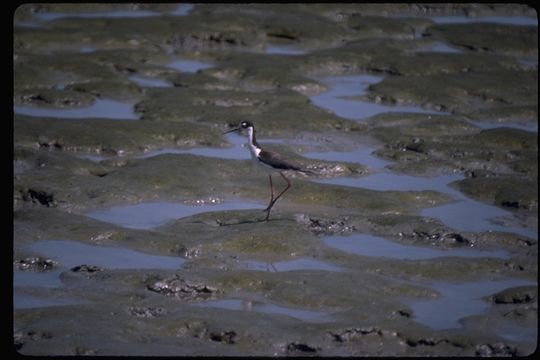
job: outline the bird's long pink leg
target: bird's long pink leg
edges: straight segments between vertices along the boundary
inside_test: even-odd
[[[274,198],[274,190],[271,174],[269,174],[269,179],[271,190],[271,199],[269,203],[270,205],[273,202]]]
[[[270,209],[272,206],[274,202],[274,189],[271,174],[269,174],[269,179],[271,191],[271,198],[269,203],[267,207],[264,211],[268,213],[267,214],[265,220],[266,221],[269,219]]]
[[[289,179],[285,177],[285,175],[281,172],[278,173],[284,178],[284,179],[287,183],[287,185],[285,188],[277,197],[273,198],[273,187],[272,190],[272,199],[270,203],[266,209],[265,210],[267,213],[266,219],[264,220],[268,220],[269,218],[270,211],[273,206],[278,199],[291,187],[291,183]]]

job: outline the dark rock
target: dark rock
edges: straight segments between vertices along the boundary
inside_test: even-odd
[[[82,264],[84,265],[79,265],[74,267],[69,270],[76,273],[86,273],[91,274],[96,272],[103,271],[103,268],[97,266]]]
[[[519,304],[530,303],[536,301],[537,297],[537,288],[529,286],[524,286],[520,287],[516,287],[504,290],[490,297],[493,302],[497,304]]]
[[[23,347],[24,343],[24,335],[22,332],[18,331],[13,333],[13,339],[14,345],[16,350],[20,350]]]
[[[332,220],[320,219],[308,218],[308,229],[312,232],[317,235],[347,234],[352,233],[355,229],[355,227],[351,225],[347,225],[344,220]]]
[[[353,341],[367,335],[371,335],[376,334],[374,335],[382,336],[382,332],[380,329],[372,327],[368,327],[366,328],[350,328],[336,332],[331,332],[329,333],[333,340],[339,342],[346,342]]]
[[[22,197],[24,201],[29,201],[34,203],[38,203],[45,206],[50,207],[54,206],[55,204],[54,198],[53,194],[42,190],[28,189],[22,193]]]
[[[495,202],[503,207],[515,209],[534,210],[538,210],[538,197],[537,184],[536,186],[532,183],[525,183],[521,186],[511,186],[511,185],[502,187],[495,196]]]
[[[97,354],[97,350],[93,349],[85,348],[87,347],[76,346],[73,350],[73,354],[77,356],[82,356],[95,355]]]
[[[158,316],[162,316],[166,314],[167,313],[165,309],[160,307],[155,308],[153,307],[131,307],[128,309],[128,313],[133,316],[141,318],[154,318]]]
[[[28,331],[24,336],[33,341],[35,341],[45,339],[49,339],[53,338],[53,334],[51,332],[43,331],[39,332],[33,331]]]
[[[453,45],[475,52],[489,52],[519,54],[528,54],[537,48],[537,32],[533,26],[508,26],[501,24],[470,23],[457,26],[452,26],[455,24],[440,24],[430,27],[429,30],[434,36]]]
[[[48,271],[53,269],[58,263],[50,259],[43,258],[38,256],[39,257],[30,257],[23,259],[14,261],[14,265],[15,264],[19,270],[28,271]]]
[[[204,321],[197,320],[193,320],[183,324],[178,330],[177,333],[179,336],[183,336],[187,335],[196,338],[204,338],[208,332],[208,324]]]
[[[419,138],[414,138],[408,143],[404,145],[405,150],[421,153],[423,153],[426,151],[425,146],[425,142],[423,139]]]
[[[179,35],[173,36],[166,42],[177,50],[195,50],[208,49],[223,48],[241,46],[248,46],[247,39],[242,39],[237,37],[238,34],[229,34],[222,32],[213,32],[209,33]]]
[[[293,342],[287,345],[287,352],[290,353],[300,352],[303,353],[316,353],[318,348],[310,346],[306,344]]]
[[[501,343],[496,343],[494,344],[485,344],[477,345],[476,348],[475,355],[480,356],[517,356],[517,350],[515,347],[511,346]]]
[[[49,139],[48,137],[44,136],[40,136],[38,139],[38,144],[40,148],[43,148],[57,150],[62,150],[63,148],[63,144],[59,143],[57,139]]]
[[[402,309],[398,310],[394,313],[402,317],[409,318],[412,316],[411,312],[407,310],[403,310]]]
[[[492,171],[487,170],[483,169],[469,169],[465,171],[464,175],[468,178],[487,178],[496,177],[500,175]]]
[[[37,88],[35,89],[26,89],[17,94],[15,98],[16,102],[23,104],[29,104],[39,106],[52,106],[62,108],[78,106],[87,106],[92,104],[95,99],[93,96],[69,89],[53,89]]]
[[[236,332],[231,330],[232,331],[226,331],[218,333],[214,332],[211,332],[209,336],[210,340],[227,344],[234,344],[236,341],[237,334]]]
[[[440,344],[447,343],[451,342],[450,341],[446,339],[437,339],[429,338],[425,339],[421,338],[422,339],[417,339],[415,340],[411,339],[407,339],[406,342],[407,345],[412,347],[423,346],[436,346]]]
[[[219,290],[215,288],[204,284],[188,282],[176,275],[171,278],[157,281],[147,286],[148,290],[153,291],[168,296],[184,299],[209,298],[213,296]]]
[[[451,232],[447,232],[443,230],[434,229],[429,231],[422,231],[414,230],[411,237],[434,242],[435,242],[447,245],[467,245],[471,244],[471,241],[462,235],[458,233]]]

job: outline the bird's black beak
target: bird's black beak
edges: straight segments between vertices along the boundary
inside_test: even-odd
[[[223,134],[226,134],[231,132],[238,131],[242,128],[239,127],[238,128],[234,128],[230,130],[224,132]]]

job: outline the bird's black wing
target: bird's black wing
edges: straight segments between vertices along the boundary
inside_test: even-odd
[[[283,158],[278,154],[274,152],[270,151],[262,150],[259,154],[259,160],[265,164],[277,169],[286,170],[304,171],[301,168],[301,167]]]
[[[302,169],[299,165],[295,164],[290,161],[283,158],[278,154],[271,151],[261,150],[258,160],[276,169],[283,170],[292,170],[302,172],[307,174],[316,175],[316,173],[310,170]]]

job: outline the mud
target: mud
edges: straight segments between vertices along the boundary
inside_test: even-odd
[[[14,277],[13,349],[25,355],[247,356],[523,356],[531,354],[537,347],[538,198],[537,83],[537,26],[534,9],[518,4],[287,4],[195,5],[182,7],[175,4],[25,4],[14,13],[14,104],[13,269]],[[267,174],[254,167],[239,139],[222,134],[243,120],[253,121],[262,146],[280,153],[316,174],[286,173],[293,186],[273,207],[269,222],[263,220],[270,193]],[[499,216],[485,218],[478,228],[426,213],[453,204],[458,214],[471,204]],[[359,91],[332,105],[315,99],[336,90],[335,75]],[[377,104],[370,116],[344,116],[335,106]],[[393,256],[390,249],[371,255],[363,250],[390,244],[411,257]],[[105,112],[89,112],[106,102],[113,107]],[[352,248],[332,246],[331,239],[347,242]],[[279,189],[287,185],[276,175],[273,184]],[[117,210],[127,211],[119,222]]]

